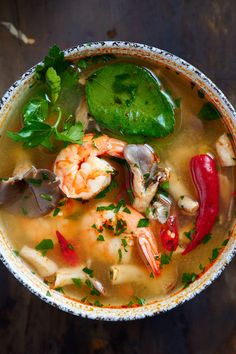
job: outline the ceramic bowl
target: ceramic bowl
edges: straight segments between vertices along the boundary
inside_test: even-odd
[[[217,278],[232,258],[236,249],[236,240],[235,223],[232,227],[232,234],[230,240],[224,250],[217,259],[210,269],[201,277],[184,290],[172,294],[167,298],[159,300],[141,307],[133,308],[104,308],[96,307],[84,304],[65,297],[61,294],[55,291],[50,291],[51,296],[47,296],[48,290],[47,286],[38,277],[34,275],[21,259],[14,254],[10,243],[0,224],[0,257],[2,261],[12,274],[25,286],[34,294],[46,302],[74,315],[95,319],[112,320],[111,321],[140,319],[149,316],[155,315],[169,310],[186,301],[191,299],[203,290]],[[150,60],[155,63],[159,63],[179,72],[205,91],[220,110],[224,118],[225,123],[236,141],[236,112],[223,93],[217,88],[213,82],[209,79],[200,71],[190,64],[174,55],[163,50],[153,47],[141,44],[126,42],[116,42],[108,41],[106,42],[95,42],[77,46],[65,51],[65,55],[69,58],[74,59],[81,58],[86,56],[110,53],[117,55],[127,55]],[[34,68],[31,68],[17,81],[12,85],[2,98],[0,102],[0,129],[3,129],[5,124],[16,104],[21,101],[28,89],[34,80]]]

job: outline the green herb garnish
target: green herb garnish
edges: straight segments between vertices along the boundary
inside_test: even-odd
[[[127,224],[125,220],[121,219],[118,219],[116,225],[115,230],[115,234],[118,236],[125,232]]]
[[[99,235],[97,238],[97,241],[105,241],[104,236],[103,235]]]
[[[83,267],[83,271],[87,274],[88,274],[92,279],[94,275],[93,274],[93,270],[89,268],[85,267],[84,269]]]
[[[141,228],[142,227],[148,227],[149,225],[149,219],[145,218],[143,218],[139,220],[137,227]]]
[[[119,249],[118,250],[119,264],[121,262],[122,258],[122,251],[123,250]]]
[[[95,199],[100,199],[105,197],[107,193],[111,192],[112,190],[118,186],[118,184],[116,180],[114,179],[113,178],[109,186],[108,185],[105,189],[95,196]]]
[[[100,292],[95,288],[89,279],[86,279],[85,283],[91,290],[90,294],[92,295],[99,296],[100,296]]]
[[[210,233],[206,235],[205,236],[202,240],[201,243],[205,244],[209,242],[212,238],[212,234]]]
[[[77,278],[72,278],[72,280],[75,285],[80,288],[82,284],[81,279]]]
[[[187,287],[196,280],[198,276],[196,273],[192,272],[193,273],[183,273],[182,278],[182,282],[184,286],[185,289]]]
[[[53,212],[53,217],[57,216],[60,212],[62,210],[60,208],[56,207]]]
[[[113,210],[115,209],[115,205],[113,204],[111,204],[107,206],[98,206],[96,209],[96,211]]]
[[[50,195],[45,193],[41,193],[40,196],[41,198],[48,201],[52,201],[53,197]]]
[[[221,114],[213,104],[209,102],[206,102],[202,107],[199,113],[198,112],[198,117],[203,120],[215,120],[221,118]]]
[[[50,239],[44,239],[34,248],[38,251],[42,251],[41,252],[44,257],[48,251],[49,250],[53,249],[54,247],[53,241]]]

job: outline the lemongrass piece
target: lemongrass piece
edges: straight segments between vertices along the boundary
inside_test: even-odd
[[[86,274],[83,270],[85,268],[85,264],[83,264],[76,267],[70,267],[60,268],[57,272],[56,274],[55,287],[62,287],[64,286],[73,284],[73,278],[78,278],[82,281],[84,281],[87,279]]]
[[[145,269],[139,266],[135,265],[128,264],[124,265],[120,264],[122,265],[114,265],[110,267],[110,279],[113,285],[117,285],[131,282],[142,283],[148,282],[150,278],[149,275]]]
[[[225,132],[224,134],[219,137],[215,144],[217,153],[220,163],[222,167],[228,167],[235,166],[236,164],[236,157],[233,147],[229,138]]]
[[[199,203],[191,198],[187,196],[181,196],[179,199],[177,205],[178,203],[179,208],[189,214],[194,215],[197,211],[199,207]]]
[[[26,44],[30,44],[31,45],[35,43],[35,39],[34,38],[30,38],[26,36],[23,32],[17,29],[16,28],[12,23],[4,21],[2,21],[1,24],[5,27],[7,28],[10,33],[11,34]]]
[[[84,264],[82,264],[76,267],[68,267],[59,269],[56,274],[56,278],[54,286],[55,288],[73,284],[74,283],[73,279],[79,279],[85,282],[88,278],[92,284],[101,294],[105,295],[105,290],[102,284],[98,279],[89,277],[90,276],[83,271],[83,269],[87,266]]]
[[[47,277],[57,272],[58,268],[57,264],[46,256],[42,256],[42,254],[34,249],[27,246],[23,246],[19,253],[21,257],[22,257],[35,268],[38,274],[43,277]]]
[[[168,163],[167,164],[170,169],[169,190],[169,192],[175,200],[181,210],[189,214],[193,214],[197,211],[199,206],[197,200],[194,199],[188,189],[184,184],[181,178],[176,172],[173,166]]]

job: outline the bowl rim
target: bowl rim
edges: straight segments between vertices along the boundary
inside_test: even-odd
[[[231,260],[236,252],[236,242],[235,221],[230,239],[226,247],[209,269],[198,279],[187,288],[171,295],[167,298],[156,301],[143,306],[131,308],[98,307],[84,304],[52,291],[52,295],[48,296],[45,290],[45,284],[40,280],[33,279],[22,262],[14,256],[9,248],[9,244],[2,239],[0,242],[0,258],[9,271],[26,287],[35,295],[46,302],[64,311],[77,316],[86,317],[92,319],[112,321],[125,320],[134,320],[152,316],[169,310],[189,300],[202,291],[208,286],[221,274],[225,267]],[[179,57],[164,50],[151,46],[143,44],[125,41],[98,41],[83,44],[64,50],[65,56],[70,58],[81,57],[102,53],[109,52],[123,51],[129,55],[137,56],[138,52],[143,58],[152,56],[156,57],[157,62],[162,60],[183,74],[193,79],[194,84],[195,83],[202,88],[202,84],[219,107],[219,105],[226,115],[228,120],[227,125],[230,130],[234,130],[234,140],[236,135],[236,112],[231,104],[226,97],[221,91],[208,77],[195,67]],[[8,115],[9,103],[14,97],[17,91],[33,77],[35,65],[24,73],[4,94],[0,102],[0,122]]]

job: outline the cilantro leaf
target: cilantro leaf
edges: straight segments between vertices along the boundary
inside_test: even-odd
[[[34,121],[42,122],[47,118],[48,114],[48,102],[46,98],[40,97],[29,100],[23,108],[23,118],[25,125],[29,122]]]
[[[61,79],[59,75],[58,76],[56,71],[53,67],[49,67],[46,72],[46,82],[49,88],[50,92],[50,96],[53,103],[55,103],[57,100],[58,99],[61,88]]]
[[[9,131],[8,130],[7,135],[15,141],[18,142],[23,142],[23,146],[27,148],[33,148],[41,144],[48,138],[52,135],[52,129],[50,125],[40,122],[35,121],[31,121],[20,130],[21,131],[15,132]]]
[[[202,107],[199,113],[198,112],[198,117],[203,120],[209,120],[207,121],[214,120],[221,118],[221,114],[213,104],[209,102],[206,102]]]
[[[36,68],[36,76],[39,80],[44,81],[47,70],[50,67],[54,68],[54,69],[59,75],[63,72],[70,66],[70,62],[64,58],[64,54],[57,45],[55,45],[49,49],[48,55],[44,57],[43,64],[41,65],[37,65]]]
[[[69,128],[65,129],[61,132],[58,132],[56,129],[56,138],[59,140],[66,142],[73,143],[82,144],[82,139],[84,135],[82,123],[80,122],[78,122],[74,124],[76,125],[71,125]]]
[[[42,255],[45,256],[48,250],[53,249],[54,247],[53,241],[50,239],[43,239],[35,248],[36,250],[41,251]]]
[[[143,218],[139,220],[137,227],[139,228],[144,227],[148,227],[149,225],[149,219],[145,218]]]
[[[191,273],[183,273],[182,278],[182,282],[184,286],[185,289],[187,287],[197,279],[197,274],[193,272]]]

